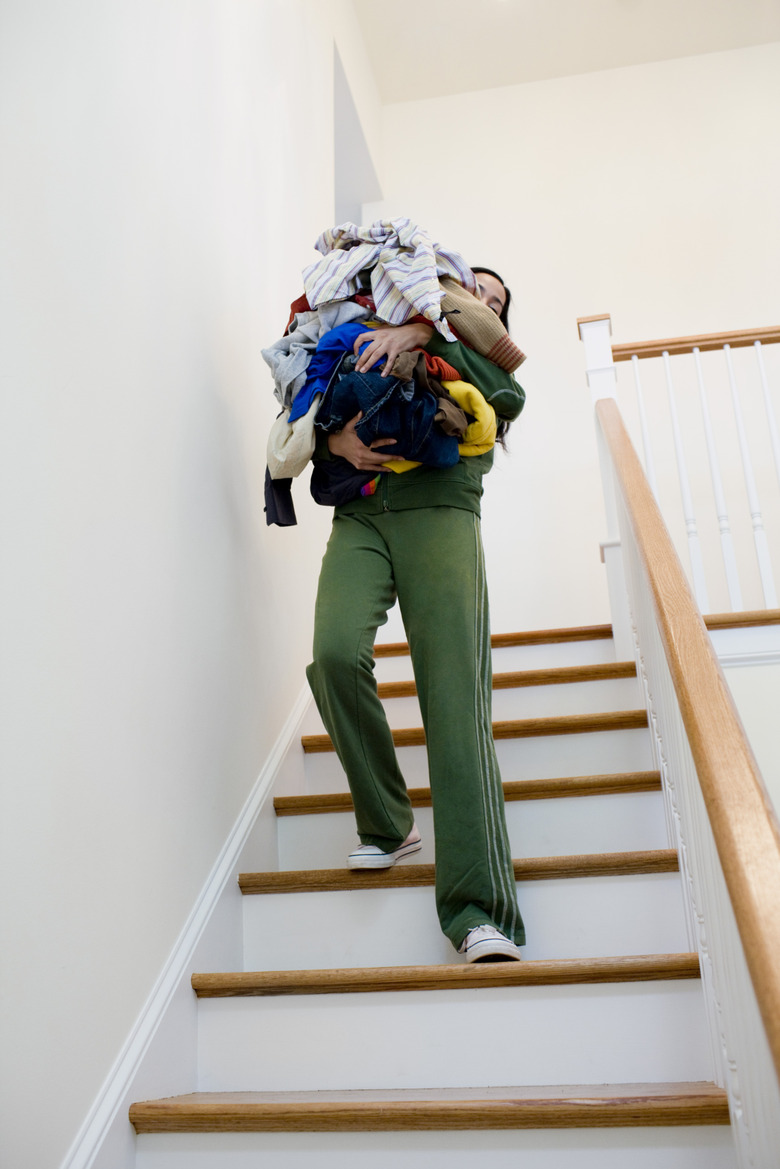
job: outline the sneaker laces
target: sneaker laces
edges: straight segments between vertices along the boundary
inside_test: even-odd
[[[508,940],[504,934],[491,924],[482,924],[471,929],[467,933],[461,945],[458,950],[458,954],[465,952],[468,946],[477,942],[492,939],[499,938],[504,941]]]
[[[488,924],[483,924],[471,930],[467,935],[467,939],[471,941],[475,941],[487,939],[500,938],[504,940],[509,940],[495,927]]]

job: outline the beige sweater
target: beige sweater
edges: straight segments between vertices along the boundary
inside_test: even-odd
[[[525,354],[513,343],[497,315],[462,286],[449,277],[441,277],[440,283],[445,292],[441,303],[442,315],[446,315],[448,322],[464,342],[502,369],[510,373],[517,369],[525,359]]]

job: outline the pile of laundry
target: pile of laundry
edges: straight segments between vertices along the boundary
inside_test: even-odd
[[[401,354],[386,377],[378,369],[357,373],[353,348],[357,338],[374,327],[420,321],[434,327],[445,341],[461,341],[510,374],[525,360],[494,312],[476,298],[476,278],[461,256],[434,243],[425,230],[403,217],[361,227],[347,222],[323,233],[314,244],[323,257],[303,270],[304,295],[293,303],[285,336],[261,352],[273,374],[275,394],[282,409],[269,435],[265,495],[267,523],[288,526],[296,523],[290,485],[313,457],[319,432],[334,433],[362,411],[355,431],[367,446],[379,436],[396,439],[391,451],[404,457],[385,466],[399,473],[422,463],[443,467],[454,465],[465,454],[483,453],[496,441],[496,414],[476,388],[461,381],[460,371],[443,359],[421,350]],[[316,462],[310,489],[317,502],[334,506],[375,490],[376,477],[339,458]]]

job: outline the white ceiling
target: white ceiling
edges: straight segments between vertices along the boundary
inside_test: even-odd
[[[440,96],[756,45],[780,40],[780,0],[352,0],[383,103]]]

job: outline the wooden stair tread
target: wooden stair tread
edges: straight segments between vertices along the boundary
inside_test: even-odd
[[[491,635],[491,645],[494,649],[529,645],[548,644],[593,640],[612,639],[613,633],[611,624],[598,625],[497,634]],[[780,608],[720,613],[705,615],[703,619],[708,630],[780,624]],[[408,644],[404,642],[378,644],[373,649],[376,657],[408,655]]]
[[[611,623],[598,625],[497,634],[491,635],[491,645],[494,649],[528,645],[549,644],[593,640],[611,639],[613,635]],[[408,644],[404,642],[377,644],[374,649],[375,657],[394,656],[402,656],[408,654]]]
[[[730,612],[711,614],[704,616],[704,623],[708,630],[732,628],[741,628],[780,624],[780,608],[760,610],[752,610],[737,612]]]
[[[435,864],[410,864],[405,860],[388,869],[356,871],[347,869],[322,869],[248,873],[239,873],[239,886],[243,894],[343,891],[358,889],[384,889],[433,885],[435,878]],[[673,872],[679,871],[677,853],[672,849],[603,853],[519,859],[513,861],[515,880],[538,880],[580,877],[628,875]]]
[[[130,1120],[138,1133],[446,1130],[626,1127],[680,1125],[729,1125],[728,1102],[724,1090],[709,1082],[596,1085],[557,1085],[443,1089],[367,1090],[300,1092],[253,1092],[197,1093],[135,1103],[130,1107]]]
[[[645,771],[570,777],[557,777],[503,782],[504,800],[513,801],[573,797],[653,791],[661,791],[660,771]],[[274,806],[277,816],[289,816],[353,811],[353,802],[350,792],[274,797]],[[430,786],[407,789],[413,807],[431,807]]]
[[[590,665],[570,666],[499,673],[493,674],[492,687],[496,690],[548,685],[580,683],[636,677],[636,666],[632,661],[598,663]],[[412,696],[416,695],[416,685],[413,680],[378,683],[378,694],[381,699]]]
[[[191,982],[199,998],[212,998],[434,990],[514,986],[540,986],[689,979],[701,977],[697,953],[679,953],[478,964],[459,964],[427,966],[215,973],[194,973]]]
[[[582,714],[499,721],[492,724],[494,740],[499,740],[550,735],[559,735],[646,728],[648,724],[647,712],[643,709],[590,714]],[[391,734],[396,747],[425,745],[425,737],[423,727],[395,729]],[[303,735],[301,740],[305,753],[321,753],[335,750],[328,734]]]

